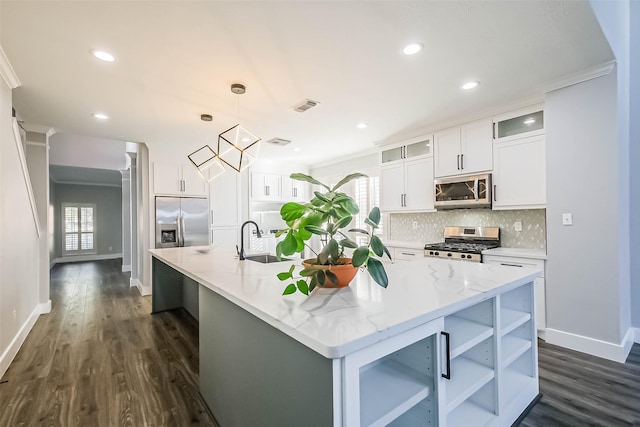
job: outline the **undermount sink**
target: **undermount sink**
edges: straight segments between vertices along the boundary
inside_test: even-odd
[[[264,254],[260,255],[256,255],[246,256],[245,259],[262,263],[272,263],[284,261],[289,261],[289,259],[285,258],[281,258],[279,261],[276,256],[268,254]]]

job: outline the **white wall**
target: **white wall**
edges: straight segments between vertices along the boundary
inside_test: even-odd
[[[49,203],[49,158],[48,137],[45,133],[27,132],[26,145],[26,152],[25,154],[30,178],[38,213],[40,226],[42,232],[39,240],[39,258],[40,262],[39,271],[39,302],[42,304],[49,304],[49,291],[50,283],[49,264],[46,262],[49,257],[49,242],[48,223],[49,211],[48,207]]]
[[[631,184],[630,189],[630,239],[631,243],[630,254],[630,259],[635,260],[640,259],[640,211],[640,163],[640,116],[640,68],[640,25],[631,25],[630,32],[630,76],[635,76],[630,81],[630,117],[635,119],[630,121],[630,180]],[[632,323],[635,328],[640,328],[640,262],[631,262],[631,309]],[[640,23],[640,2],[635,1],[630,3],[630,22]],[[639,333],[635,339],[640,339]]]
[[[38,257],[39,239],[30,203],[26,184],[23,176],[19,154],[14,138],[11,114],[12,96],[4,73],[0,71],[3,78],[0,78],[0,376],[3,375],[39,314],[39,261]],[[4,53],[0,47],[0,63],[4,57]]]
[[[122,231],[122,271],[124,272],[131,271],[131,203],[131,187],[130,170],[128,169],[120,172],[122,173],[122,225],[121,223]]]
[[[379,166],[378,154],[374,153],[348,159],[348,160],[337,161],[334,163],[327,164],[317,167],[312,167],[310,171],[310,175],[322,181],[323,177],[339,177],[341,178],[349,174],[357,172],[368,174],[377,173]]]
[[[89,168],[119,170],[126,169],[125,146],[125,142],[115,140],[59,133],[54,135],[50,139],[50,163],[54,165],[59,165]]]
[[[625,226],[619,215],[620,199],[628,196],[619,186],[620,163],[617,125],[617,77],[613,72],[606,76],[547,93],[545,113],[547,177],[547,312],[548,338],[550,342],[611,358],[605,351],[615,351],[627,331],[622,329],[620,319],[624,312],[620,302],[626,289],[624,274],[618,261],[624,256],[619,245],[619,230]],[[561,213],[572,213],[574,226],[562,226]],[[593,340],[599,340],[614,346],[603,344],[600,349]]]

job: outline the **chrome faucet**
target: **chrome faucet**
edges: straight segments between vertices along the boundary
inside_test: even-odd
[[[245,260],[244,241],[244,230],[245,226],[251,223],[251,224],[255,225],[256,229],[256,237],[258,238],[262,238],[261,233],[259,227],[256,222],[252,221],[253,220],[248,220],[243,223],[241,227],[241,238],[240,247],[239,251],[236,244],[236,248],[239,256],[239,260]]]

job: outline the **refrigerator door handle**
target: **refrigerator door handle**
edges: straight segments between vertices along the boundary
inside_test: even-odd
[[[177,246],[182,248],[183,244],[182,227],[181,215],[177,215],[179,216],[176,218],[177,232]]]

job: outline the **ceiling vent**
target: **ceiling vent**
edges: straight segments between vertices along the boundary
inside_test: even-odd
[[[313,107],[317,106],[319,103],[318,101],[314,101],[309,99],[305,99],[305,100],[298,104],[294,106],[293,105],[293,110],[301,113],[306,111]]]
[[[293,141],[280,138],[273,138],[269,140],[266,142],[273,145],[281,146],[284,146],[289,144]]]

